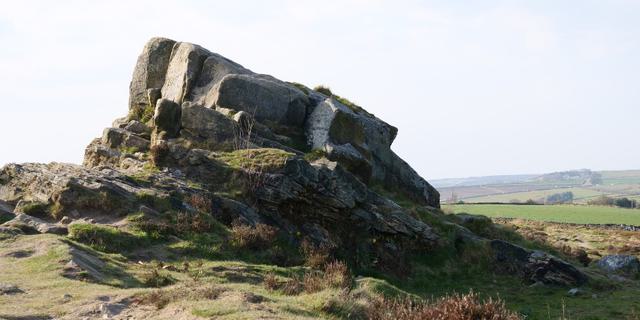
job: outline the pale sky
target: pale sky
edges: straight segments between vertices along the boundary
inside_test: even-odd
[[[639,169],[640,161],[640,1],[629,0],[475,1],[384,1],[380,0],[266,1],[127,1],[0,1],[0,165],[12,162],[81,162],[85,146],[116,118],[127,114],[128,88],[135,61],[146,41],[155,35],[196,43],[225,56],[254,71],[312,86],[324,84],[400,129],[393,149],[427,179],[501,174],[538,173],[579,168],[604,169]]]

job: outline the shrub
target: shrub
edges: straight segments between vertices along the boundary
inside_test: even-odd
[[[230,242],[232,246],[242,249],[258,250],[265,249],[272,245],[276,238],[278,230],[277,228],[264,224],[258,223],[255,227],[237,222],[234,222],[232,225]]]
[[[545,199],[545,203],[548,204],[556,204],[572,202],[574,198],[574,197],[573,193],[569,191],[570,192],[565,192],[553,194],[546,197]]]
[[[146,294],[137,297],[136,301],[140,304],[147,305],[154,305],[158,309],[162,309],[172,301],[173,297],[164,291],[160,290],[156,290]]]
[[[141,241],[141,239],[127,232],[121,231],[114,227],[89,224],[71,224],[69,227],[69,232],[68,237],[74,240],[88,245],[97,250],[107,252],[117,252],[129,250],[139,245]]]
[[[143,276],[142,281],[147,287],[155,287],[157,288],[167,286],[175,283],[175,279],[169,274],[165,272],[163,272],[158,268],[154,268],[149,271]]]
[[[590,205],[596,205],[609,206],[613,205],[614,199],[605,195],[602,195],[596,198],[597,199],[589,200],[587,203]]]
[[[385,320],[389,319],[408,320],[428,319],[439,320],[473,320],[480,319],[503,320],[517,320],[522,319],[518,314],[508,310],[501,300],[497,300],[489,299],[481,302],[477,294],[470,292],[469,294],[463,295],[456,294],[432,302],[424,301],[416,301],[409,299],[392,299],[382,298],[374,299],[367,311],[368,318],[374,320]]]
[[[215,222],[213,218],[210,214],[202,212],[197,212],[193,213],[187,212],[180,212],[175,215],[175,230],[177,234],[183,234],[189,232],[196,232],[198,233],[211,231]]]
[[[329,260],[331,255],[332,248],[325,246],[315,246],[312,242],[305,238],[302,242],[300,246],[300,253],[304,256],[305,260],[305,265],[312,268],[317,269],[322,269]]]
[[[197,210],[206,213],[211,212],[212,206],[212,200],[207,197],[201,194],[192,194],[186,198],[186,202],[191,206]]]
[[[270,273],[265,276],[265,277],[263,281],[265,288],[271,291],[277,290],[280,286],[280,284],[277,279],[276,275],[274,273]]]

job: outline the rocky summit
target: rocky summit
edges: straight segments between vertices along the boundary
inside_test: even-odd
[[[470,216],[449,217],[440,211],[440,194],[390,148],[399,130],[325,87],[311,88],[254,72],[229,59],[194,44],[154,37],[146,44],[138,58],[130,85],[128,112],[87,146],[83,164],[9,164],[0,170],[0,218],[5,222],[0,228],[1,239],[36,236],[46,245],[64,253],[61,276],[123,287],[165,286],[176,282],[172,277],[159,278],[157,269],[150,283],[128,273],[131,264],[161,261],[163,269],[179,278],[178,268],[169,264],[184,260],[183,272],[190,270],[185,257],[221,257],[232,260],[243,255],[232,247],[249,247],[270,255],[271,263],[282,266],[302,265],[295,257],[301,252],[307,259],[331,257],[345,262],[355,270],[369,270],[404,279],[411,275],[411,262],[416,257],[435,257],[468,254],[492,262],[491,272],[518,276],[527,284],[574,286],[585,284],[589,277],[573,265],[540,250],[532,251],[506,241],[513,238],[496,236],[505,232],[482,218]],[[111,296],[115,304],[99,304],[98,310],[55,311],[70,318],[87,317],[102,312],[108,317],[147,300]],[[17,249],[5,254],[17,259],[37,254],[42,246],[32,249]],[[230,267],[214,266],[207,272],[222,273]],[[63,301],[73,301],[73,294],[63,294]],[[263,299],[242,294],[249,302]],[[122,259],[103,254],[124,254]],[[25,241],[15,240],[16,245],[26,246]],[[296,292],[295,285],[284,292]],[[278,287],[274,279],[269,286]]]

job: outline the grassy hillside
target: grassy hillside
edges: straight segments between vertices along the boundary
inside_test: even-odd
[[[589,206],[571,205],[555,205],[551,206],[537,205],[518,205],[466,204],[464,205],[445,205],[444,210],[456,213],[466,213],[484,215],[490,217],[519,218],[540,221],[564,222],[568,223],[589,224],[623,224],[640,226],[640,209],[626,209],[614,207]]]

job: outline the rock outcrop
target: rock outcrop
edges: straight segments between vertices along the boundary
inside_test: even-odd
[[[23,208],[28,210],[17,216],[6,214],[7,226],[28,225],[35,232],[65,233],[66,227],[55,222],[65,217],[65,221],[82,218],[105,223],[113,223],[134,212],[179,212],[199,210],[210,212],[223,224],[238,220],[248,224],[265,223],[275,225],[290,235],[302,235],[319,247],[352,249],[374,257],[383,251],[388,261],[408,250],[422,250],[435,246],[440,238],[432,228],[380,193],[396,194],[423,206],[439,207],[439,193],[390,149],[397,132],[396,128],[338,97],[251,71],[228,59],[196,45],[162,38],[153,38],[145,46],[137,61],[130,87],[129,112],[126,118],[118,119],[86,148],[83,166],[60,164],[11,164],[0,170],[0,196],[13,210]],[[194,208],[188,201],[194,197],[205,198],[208,208]],[[224,196],[230,190],[236,190],[240,197]]]
[[[159,38],[149,40],[138,60],[131,83],[129,120],[148,123],[156,133],[149,143],[154,146],[159,139],[212,151],[230,151],[238,135],[230,127],[239,123],[232,116],[242,111],[251,124],[250,147],[266,147],[284,149],[302,154],[314,150],[321,150],[329,160],[337,162],[364,183],[382,185],[424,205],[439,207],[439,193],[389,148],[397,135],[397,129],[363,110],[340,102],[335,97],[295,84],[284,82],[267,75],[257,74],[230,60],[196,45]],[[138,128],[128,134],[112,129],[106,130],[101,145],[92,144],[88,149],[85,164],[90,166],[122,164],[124,168],[131,167],[131,161],[113,160],[124,156],[122,150],[145,151],[148,145],[137,138],[143,138],[144,128]]]

